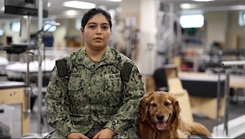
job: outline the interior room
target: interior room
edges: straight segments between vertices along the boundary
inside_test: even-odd
[[[144,95],[157,91],[163,91],[176,97],[181,107],[181,115],[191,122],[198,122],[205,126],[212,134],[213,138],[245,138],[245,16],[245,0],[239,0],[73,0],[0,0],[0,119],[0,136],[3,130],[1,128],[7,127],[10,138],[41,138],[56,130],[48,122],[47,105],[45,97],[54,70],[58,60],[76,51],[86,47],[85,38],[80,33],[84,31],[81,24],[82,18],[88,9],[95,8],[100,8],[108,12],[111,18],[110,38],[108,42],[108,47],[116,50],[124,55],[136,65],[141,76],[144,87]]]

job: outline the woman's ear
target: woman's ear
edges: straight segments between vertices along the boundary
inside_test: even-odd
[[[80,33],[83,33],[84,31],[83,27],[80,28]]]

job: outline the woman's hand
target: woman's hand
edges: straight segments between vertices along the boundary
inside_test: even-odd
[[[77,133],[73,132],[69,134],[68,133],[67,138],[70,139],[68,138],[73,139],[89,139],[89,138],[81,133]]]
[[[104,138],[110,139],[114,136],[115,132],[112,130],[108,128],[106,128],[102,130],[97,133],[93,138],[94,139],[106,139]]]

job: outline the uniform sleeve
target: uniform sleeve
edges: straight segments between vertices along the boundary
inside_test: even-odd
[[[142,80],[142,78],[136,66],[134,65],[131,71],[130,77],[128,82],[125,83],[124,88],[124,96],[123,103],[122,107],[120,107],[116,114],[112,116],[110,121],[105,125],[105,128],[109,128],[113,130],[115,133],[119,133],[122,132],[128,128],[136,125],[136,120],[138,119],[139,115],[139,103],[143,96],[144,92],[144,86]]]
[[[52,73],[51,79],[47,88],[46,96],[45,97],[47,105],[47,117],[49,125],[55,128],[59,133],[65,137],[70,133],[73,132],[77,132],[71,122],[70,117],[68,113],[68,108],[66,107],[70,104],[67,103],[70,101],[66,101],[67,97],[66,98],[67,87],[68,81],[64,77],[60,78],[57,73],[57,69],[55,67]]]

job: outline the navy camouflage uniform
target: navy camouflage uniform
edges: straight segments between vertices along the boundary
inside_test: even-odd
[[[137,136],[135,125],[139,116],[139,112],[138,105],[144,94],[144,86],[141,77],[142,77],[136,66],[131,60],[114,49],[107,48],[107,49],[100,63],[96,65],[89,58],[86,53],[84,48],[81,48],[64,58],[66,60],[66,64],[69,71],[69,76],[65,77],[58,77],[57,67],[54,68],[47,90],[46,96],[45,96],[47,104],[47,115],[49,124],[56,129],[56,130],[48,135],[47,138],[65,138],[69,133],[74,132],[82,133],[90,138],[92,138],[96,133],[104,128],[110,128],[117,134],[112,138],[136,138]],[[132,69],[128,81],[123,81],[120,76],[124,62],[130,62],[132,65]]]

